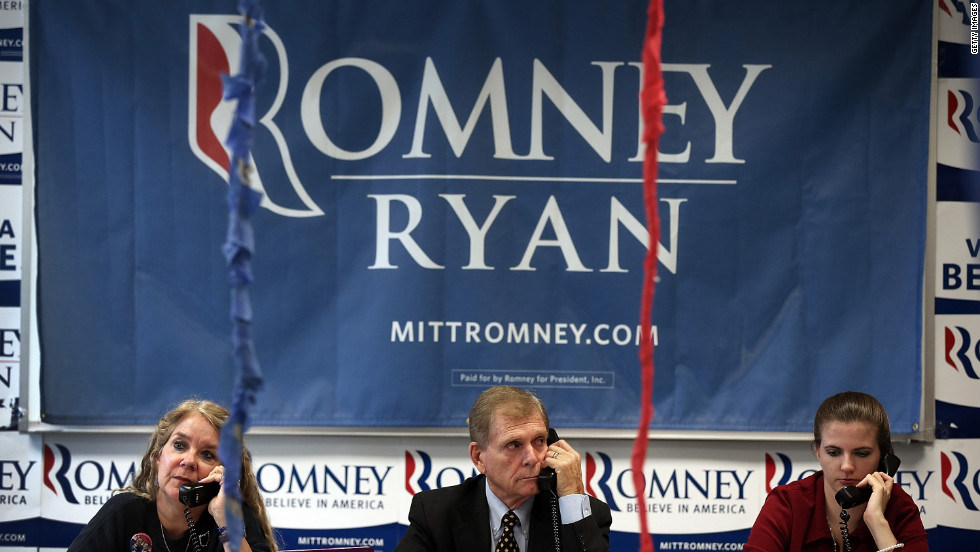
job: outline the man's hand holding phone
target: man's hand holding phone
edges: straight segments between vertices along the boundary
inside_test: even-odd
[[[553,468],[557,474],[557,493],[559,497],[574,494],[585,494],[584,483],[581,467],[581,455],[564,440],[559,440],[549,446],[544,463],[544,467]]]

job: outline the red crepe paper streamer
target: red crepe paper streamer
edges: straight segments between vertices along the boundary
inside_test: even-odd
[[[640,321],[641,335],[639,354],[641,369],[641,394],[640,419],[631,458],[633,480],[637,499],[640,524],[640,552],[653,552],[653,542],[648,529],[644,493],[645,485],[643,471],[648,441],[648,431],[653,415],[652,393],[654,369],[652,335],[652,312],[656,273],[658,264],[659,231],[658,203],[656,190],[658,169],[657,156],[659,138],[663,130],[661,118],[666,99],[661,68],[661,52],[663,17],[663,0],[651,0],[648,9],[648,20],[642,55],[644,71],[643,84],[640,95],[644,124],[644,140],[646,147],[644,165],[644,202],[646,211],[649,240],[645,259]]]

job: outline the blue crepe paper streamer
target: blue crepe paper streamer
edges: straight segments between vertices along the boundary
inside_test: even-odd
[[[223,251],[229,267],[229,281],[231,288],[232,351],[237,371],[229,417],[220,435],[219,456],[224,460],[226,481],[238,483],[241,479],[241,459],[243,448],[243,437],[250,424],[249,411],[263,385],[263,378],[251,336],[252,310],[248,287],[252,280],[251,260],[254,250],[254,233],[250,218],[257,209],[262,196],[248,185],[251,168],[252,134],[255,122],[254,103],[254,90],[265,74],[265,60],[258,48],[258,38],[265,26],[259,1],[239,0],[238,11],[243,16],[241,58],[238,76],[223,76],[223,99],[237,101],[235,115],[225,143],[231,150],[228,193],[229,225]],[[237,484],[225,486],[227,531],[231,551],[238,552],[244,533],[241,494]]]

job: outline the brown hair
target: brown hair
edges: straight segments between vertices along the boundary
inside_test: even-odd
[[[876,429],[878,447],[880,455],[893,453],[893,448],[891,443],[890,426],[886,411],[879,401],[872,396],[861,392],[847,391],[829,397],[823,401],[816,412],[813,424],[814,441],[815,447],[820,447],[823,427],[828,423],[834,422],[851,423],[859,422],[868,424]]]
[[[219,434],[229,415],[228,410],[216,403],[206,400],[187,399],[179,404],[160,418],[151,436],[146,450],[140,463],[139,471],[135,476],[131,485],[120,490],[134,494],[155,502],[158,489],[156,461],[177,425],[189,415],[197,413],[203,416]],[[259,491],[256,477],[252,468],[250,455],[244,445],[244,436],[242,456],[240,490],[243,502],[248,505],[258,518],[264,534],[272,550],[278,549],[263,501]]]
[[[486,390],[477,398],[472,407],[467,421],[471,441],[476,442],[482,449],[487,447],[494,414],[499,414],[515,418],[525,418],[536,415],[541,417],[546,427],[550,427],[546,410],[542,402],[531,392],[520,388],[509,386],[495,386]]]

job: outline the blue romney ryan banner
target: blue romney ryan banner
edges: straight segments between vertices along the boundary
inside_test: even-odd
[[[251,414],[258,425],[462,426],[474,397],[489,384],[509,383],[535,389],[559,426],[633,428],[639,416],[638,325],[646,239],[639,95],[647,4],[639,1],[459,2],[275,1],[264,6],[268,27],[259,41],[268,69],[257,91],[253,178],[265,195],[255,225],[254,335],[267,384]],[[900,0],[881,6],[802,2],[667,2],[662,55],[667,102],[659,154],[660,261],[654,309],[657,342],[654,428],[805,431],[821,398],[844,389],[868,390],[883,399],[897,432],[916,431],[920,407],[920,355],[932,8],[920,0]],[[179,0],[158,5],[117,1],[97,11],[76,3],[31,3],[29,38],[37,178],[38,300],[44,420],[56,424],[145,424],[181,397],[195,393],[227,402],[232,384],[226,270],[220,249],[226,230],[227,131],[233,106],[221,99],[220,74],[238,71],[237,3]]]

